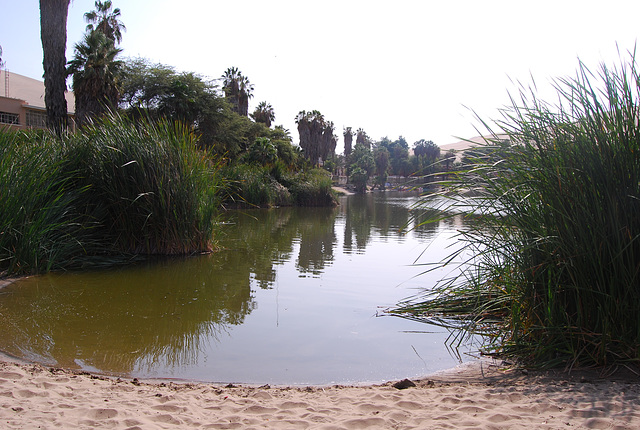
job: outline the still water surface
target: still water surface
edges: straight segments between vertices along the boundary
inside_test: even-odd
[[[411,210],[418,196],[410,193],[379,193],[342,198],[338,208],[287,208],[226,213],[220,251],[209,255],[144,264],[122,269],[85,273],[52,274],[24,279],[0,290],[0,350],[15,356],[45,364],[141,378],[174,378],[212,382],[291,384],[318,384],[372,382],[417,377],[452,367],[460,363],[445,346],[448,331],[397,317],[379,317],[381,310],[433,284],[447,273],[440,271],[418,276],[426,267],[412,264],[433,262],[450,253],[457,220],[415,228]]]

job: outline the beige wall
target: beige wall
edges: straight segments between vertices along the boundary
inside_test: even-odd
[[[7,126],[20,129],[29,128],[45,128],[46,110],[44,100],[44,82],[11,72],[0,70],[0,126]],[[75,100],[73,92],[67,91],[65,95],[67,102],[68,113],[71,118],[71,123],[73,124],[74,111],[75,107]],[[11,114],[18,114],[20,123],[16,125],[6,124],[12,120]]]
[[[13,128],[25,128],[26,124],[26,110],[23,106],[27,103],[22,100],[0,97],[0,126],[9,126]],[[7,114],[18,114],[18,124],[9,124],[11,121],[10,115]]]

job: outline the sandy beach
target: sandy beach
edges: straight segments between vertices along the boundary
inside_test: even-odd
[[[416,386],[403,389],[394,388],[395,381],[375,386],[281,387],[228,386],[212,384],[162,381],[144,381],[107,377],[3,360],[0,364],[0,428],[21,429],[75,428],[153,429],[178,428],[238,429],[272,428],[277,429],[349,429],[370,428],[393,429],[565,429],[569,428],[610,429],[640,429],[640,383],[637,377],[619,373],[605,377],[595,372],[575,372],[569,375],[556,372],[525,372],[492,362],[475,363],[415,382]]]

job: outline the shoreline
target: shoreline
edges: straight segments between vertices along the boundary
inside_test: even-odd
[[[556,371],[525,371],[489,360],[466,364],[413,381],[416,386],[403,389],[394,388],[392,381],[379,385],[357,386],[259,386],[142,380],[110,377],[9,361],[0,358],[0,422],[2,428],[49,428],[58,427],[139,429],[156,428],[272,428],[276,429],[427,428],[486,428],[509,429],[607,428],[622,429],[640,428],[640,379],[623,372],[607,376],[594,370],[584,370],[567,373]]]

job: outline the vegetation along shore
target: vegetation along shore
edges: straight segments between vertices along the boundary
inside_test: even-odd
[[[432,141],[418,140],[410,150],[405,138],[372,140],[363,129],[344,128],[344,155],[335,154],[337,138],[334,124],[317,110],[301,110],[296,117],[300,145],[294,145],[289,130],[274,125],[275,111],[265,100],[249,113],[253,85],[239,69],[230,66],[217,81],[140,58],[120,59],[123,24],[110,1],[96,3],[96,10],[85,14],[89,26],[68,64],[64,54],[67,2],[41,2],[44,64],[48,130],[0,129],[0,273],[1,277],[74,269],[90,269],[126,263],[151,255],[186,255],[214,251],[218,212],[232,208],[284,206],[335,206],[332,177],[343,177],[357,193],[374,187],[385,191],[390,174],[415,178],[415,183],[431,190],[420,203],[431,223],[461,212],[473,223],[458,234],[467,256],[464,271],[399,304],[388,313],[446,327],[457,342],[473,335],[484,340],[483,351],[535,367],[623,366],[637,370],[640,357],[640,143],[640,78],[634,53],[613,68],[603,65],[596,73],[581,63],[575,77],[556,81],[557,105],[537,99],[535,88],[521,90],[496,124],[482,123],[490,132],[485,144],[463,154],[443,153]],[[75,117],[69,118],[63,94],[67,77],[71,77],[76,100]],[[434,267],[450,266],[453,254]]]
[[[613,68],[603,65],[596,72],[581,63],[575,77],[557,80],[555,84],[559,102],[553,105],[537,98],[534,90],[522,90],[497,126],[499,130],[486,146],[468,154],[469,164],[454,175],[442,180],[438,201],[431,196],[424,199],[424,208],[437,220],[459,211],[467,212],[473,227],[459,233],[467,247],[462,251],[474,255],[461,275],[448,279],[399,305],[392,313],[440,325],[451,329],[459,342],[467,335],[481,335],[485,341],[485,352],[513,358],[526,365],[547,367],[624,366],[637,370],[640,356],[640,219],[637,215],[640,210],[640,80],[635,55],[630,55]],[[449,258],[440,264],[447,266]],[[438,206],[434,201],[447,203]]]

